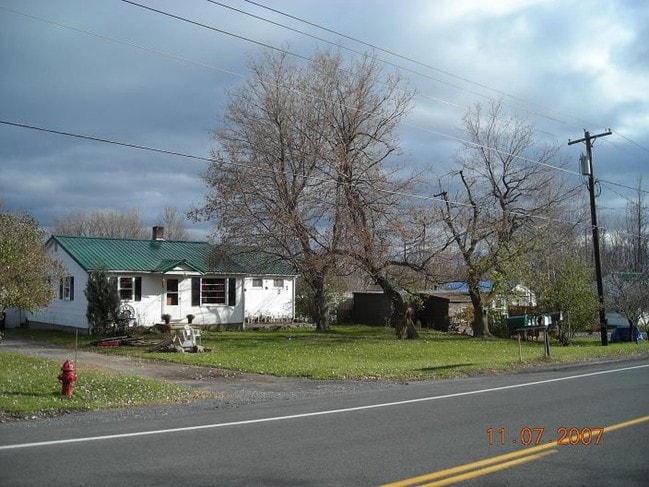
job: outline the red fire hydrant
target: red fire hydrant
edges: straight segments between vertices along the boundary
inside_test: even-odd
[[[61,396],[73,396],[74,384],[77,379],[77,376],[74,372],[74,366],[70,360],[66,360],[61,369],[62,373],[58,375],[58,380],[62,382],[62,387]]]

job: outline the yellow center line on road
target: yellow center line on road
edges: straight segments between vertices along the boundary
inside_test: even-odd
[[[441,480],[430,483],[422,484],[418,487],[440,487],[482,476],[491,473],[509,468],[530,461],[535,460],[554,453],[558,452],[557,448],[548,451],[526,456],[507,462],[476,470],[446,478]]]
[[[557,452],[558,441],[553,441],[548,443],[501,455],[470,463],[447,469],[383,485],[380,487],[438,487],[458,482],[515,466],[530,461],[541,458],[547,455]],[[649,416],[642,417],[609,426],[603,429],[604,434],[610,432],[649,421]],[[443,479],[432,483],[424,483],[432,480]]]

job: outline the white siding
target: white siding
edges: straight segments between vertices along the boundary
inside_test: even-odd
[[[245,278],[245,306],[246,320],[251,321],[260,319],[265,320],[289,320],[294,318],[294,291],[295,279],[292,277],[278,277],[278,279],[283,279],[283,287],[274,287],[275,278],[257,276]],[[262,287],[253,287],[253,280],[261,279],[262,283]]]
[[[49,254],[61,261],[65,269],[65,275],[74,277],[74,300],[59,299],[59,282],[52,283],[55,295],[54,299],[48,307],[32,313],[26,313],[26,318],[30,321],[84,329],[88,329],[88,323],[86,318],[87,302],[84,293],[87,282],[87,273],[65,252],[57,248],[57,245],[50,245],[47,250]]]
[[[182,269],[176,269],[164,275],[165,282],[169,279],[178,279],[178,305],[168,305],[166,298],[166,286],[163,282],[163,275],[157,275],[142,276],[142,302],[129,302],[135,308],[138,316],[139,324],[146,326],[151,326],[157,323],[162,323],[162,314],[171,314],[173,322],[187,322],[187,315],[191,313],[195,317],[193,323],[199,325],[230,324],[238,324],[243,322],[243,290],[241,277],[236,277],[236,304],[232,306],[219,304],[196,306],[192,306],[192,277],[211,277],[188,272]],[[213,276],[221,278],[228,276]]]
[[[283,277],[283,286],[274,287],[274,277],[261,277],[263,284],[261,288],[252,288],[253,277],[236,276],[236,302],[235,306],[225,305],[212,305],[192,306],[192,277],[204,277],[231,278],[235,276],[200,276],[189,268],[177,268],[163,275],[147,273],[110,273],[116,277],[142,277],[141,301],[124,301],[135,309],[138,326],[151,326],[162,322],[162,314],[171,314],[173,322],[188,322],[186,317],[189,313],[195,316],[193,323],[199,325],[228,324],[240,324],[247,320],[258,318],[277,320],[285,320],[294,318],[295,277]],[[89,329],[86,317],[87,303],[84,293],[88,278],[87,273],[64,251],[57,249],[57,244],[51,244],[48,248],[48,252],[61,261],[66,271],[66,275],[74,277],[74,300],[59,300],[59,283],[53,283],[56,298],[48,307],[38,312],[25,314],[29,320],[48,324]],[[166,296],[166,279],[178,279],[178,305],[167,305]]]
[[[119,274],[112,274],[116,277],[142,277],[142,292],[140,301],[123,300],[122,303],[126,303],[132,306],[136,312],[137,325],[144,326],[152,326],[157,323],[161,323],[161,301],[163,289],[162,288],[162,279],[160,275],[156,275],[137,273],[123,273]]]
[[[192,284],[191,277],[199,277],[197,276],[188,276],[183,283],[181,295],[180,299],[183,303],[183,320],[186,321],[185,314],[193,314],[195,318],[193,323],[202,325],[225,324],[239,324],[243,323],[243,308],[244,310],[242,277],[236,277],[235,305],[231,306],[222,304],[218,304],[197,306],[192,306]],[[228,278],[228,276],[201,276],[206,277]]]

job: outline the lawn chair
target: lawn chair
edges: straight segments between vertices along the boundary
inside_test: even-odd
[[[192,348],[196,347],[199,343],[201,335],[199,329],[193,329],[189,324],[185,325],[182,331],[181,347],[186,348]]]

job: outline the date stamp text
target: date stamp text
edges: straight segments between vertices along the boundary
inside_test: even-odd
[[[535,427],[525,426],[514,432],[508,431],[503,427],[495,429],[491,427],[486,429],[489,445],[496,445],[519,444],[523,446],[537,446],[546,443],[551,443],[555,441],[558,446],[563,446],[570,445],[574,446],[581,445],[585,446],[596,445],[600,445],[604,432],[604,428],[600,427],[567,427],[563,426],[557,427],[554,432],[557,440],[545,436],[545,427]]]

